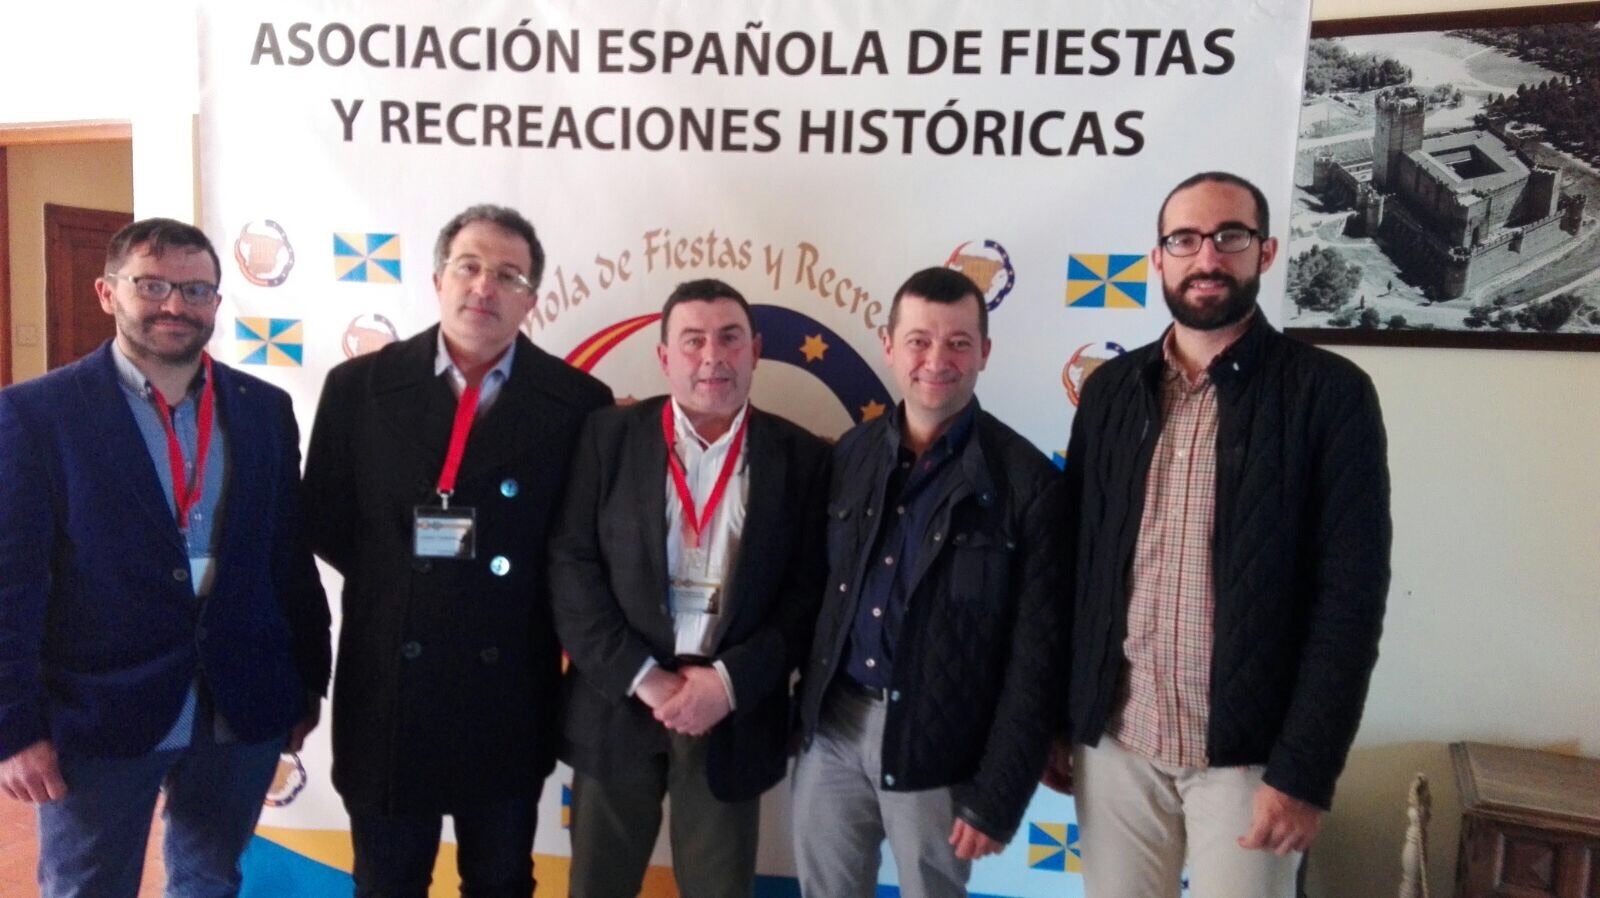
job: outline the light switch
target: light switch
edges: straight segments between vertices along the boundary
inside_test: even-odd
[[[15,329],[15,345],[19,347],[35,347],[40,345],[40,328],[36,325],[26,325],[18,324]]]

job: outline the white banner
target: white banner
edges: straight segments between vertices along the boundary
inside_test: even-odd
[[[215,353],[289,389],[307,427],[325,373],[340,361],[423,329],[438,319],[431,283],[433,238],[444,221],[474,202],[509,204],[534,222],[549,257],[540,300],[525,329],[536,343],[605,379],[621,397],[662,393],[651,317],[679,281],[721,277],[754,303],[765,349],[752,400],[831,438],[896,401],[878,343],[895,287],[916,268],[958,265],[987,290],[994,350],[977,389],[982,404],[1061,462],[1079,383],[1098,361],[1153,339],[1170,320],[1148,263],[1158,206],[1172,185],[1198,170],[1227,169],[1259,183],[1273,204],[1275,234],[1286,223],[1309,6],[1307,0],[1197,4],[1172,0],[887,3],[341,2],[207,3],[201,14],[202,94],[200,144],[203,225],[227,258]],[[349,894],[347,821],[330,783],[327,725],[303,752],[303,771],[286,768],[246,867],[253,894]],[[1070,800],[1041,793],[1008,851],[973,868],[973,894],[1059,897],[1081,894],[1077,829]],[[758,894],[795,895],[786,785],[765,799]],[[565,895],[564,767],[548,780],[538,828],[540,895]],[[1264,277],[1263,310],[1277,323],[1283,266]],[[672,894],[668,871],[653,869],[646,895]],[[435,880],[438,894],[454,893],[452,857]],[[896,882],[887,857],[881,882]]]

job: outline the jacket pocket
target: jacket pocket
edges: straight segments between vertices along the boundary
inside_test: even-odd
[[[830,503],[827,508],[826,540],[828,567],[835,577],[847,577],[853,569],[854,556],[859,544],[857,537],[860,521],[863,516],[859,505],[853,502],[841,501]]]
[[[968,602],[985,601],[993,597],[1003,597],[1010,587],[1009,578],[1011,561],[1017,547],[1016,540],[998,532],[975,529],[955,532],[951,537],[952,557],[952,594],[957,601]]]

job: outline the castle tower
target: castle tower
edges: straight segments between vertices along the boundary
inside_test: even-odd
[[[1397,174],[1400,157],[1422,146],[1425,103],[1412,87],[1396,87],[1380,91],[1374,98],[1376,117],[1375,128],[1372,144],[1373,166],[1372,184],[1380,192],[1393,192],[1397,186],[1391,180]]]
[[[1580,233],[1587,197],[1583,194],[1574,194],[1567,197],[1561,227],[1570,234],[1575,235]]]
[[[1561,172],[1559,168],[1544,166],[1532,167],[1524,192],[1522,207],[1518,211],[1523,213],[1523,219],[1515,223],[1531,222],[1542,220],[1557,213],[1559,206]]]

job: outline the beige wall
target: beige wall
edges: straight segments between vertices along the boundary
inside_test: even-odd
[[[1395,894],[1407,787],[1414,772],[1428,773],[1436,803],[1431,839],[1430,884],[1435,895],[1452,895],[1460,804],[1446,745],[1472,739],[1600,756],[1600,530],[1600,354],[1361,348],[1342,351],[1373,375],[1382,399],[1389,434],[1395,522],[1394,577],[1380,658],[1361,731],[1312,862],[1309,888],[1314,898],[1365,898]],[[1449,3],[1436,0],[1316,0],[1315,19],[1531,5],[1526,2]]]
[[[1312,863],[1314,897],[1394,895],[1407,785],[1414,772],[1428,773],[1436,800],[1430,880],[1436,894],[1451,895],[1460,808],[1446,744],[1465,739],[1600,755],[1600,488],[1595,452],[1600,436],[1600,354],[1360,348],[1343,352],[1372,374],[1381,396],[1389,435],[1395,529],[1394,577],[1381,652],[1361,732]]]
[[[44,373],[46,364],[45,256],[43,207],[47,203],[132,213],[133,205],[132,149],[130,141],[8,147],[6,157],[9,179],[9,194],[12,327],[13,381],[21,381]],[[22,327],[38,328],[36,346],[18,346],[15,336]]]

